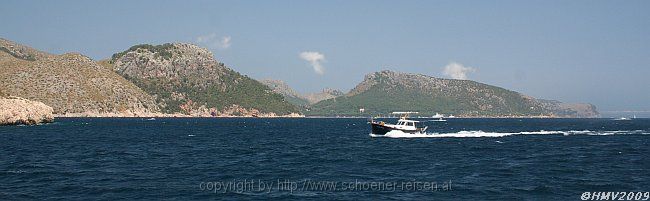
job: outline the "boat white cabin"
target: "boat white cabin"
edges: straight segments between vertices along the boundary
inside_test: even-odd
[[[427,127],[422,128],[417,126],[421,123],[419,121],[411,120],[407,119],[410,114],[417,114],[417,112],[394,112],[391,114],[396,114],[400,115],[400,118],[396,124],[389,124],[382,121],[376,122],[371,119],[371,123],[372,133],[375,134],[383,135],[389,132],[394,130],[398,130],[407,133],[424,133]]]

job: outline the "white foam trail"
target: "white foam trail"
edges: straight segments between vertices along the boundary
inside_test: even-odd
[[[502,133],[496,132],[472,131],[462,131],[454,133],[436,133],[414,134],[405,133],[401,131],[393,130],[384,135],[368,134],[372,137],[404,138],[455,138],[478,137],[502,137],[516,135],[562,135],[566,136],[571,135],[605,135],[628,134],[650,134],[650,133],[643,130],[623,131],[594,131],[586,130],[578,131],[574,130],[568,131],[546,131],[542,130],[538,131],[522,132]]]

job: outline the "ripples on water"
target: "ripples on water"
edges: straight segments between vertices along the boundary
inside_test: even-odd
[[[60,118],[56,123],[40,126],[0,127],[0,200],[41,199],[142,199],[147,200],[170,199],[188,200],[195,199],[355,199],[445,199],[494,200],[531,198],[544,199],[578,199],[583,191],[650,191],[650,163],[648,159],[650,135],[650,120],[614,121],[607,119],[450,119],[446,122],[428,122],[429,132],[437,134],[436,138],[372,138],[365,119],[244,119],[161,118],[151,122],[140,118],[120,119]],[[235,181],[245,179],[269,181],[286,180],[296,181],[387,182],[419,181],[452,182],[452,191],[397,191],[391,192],[363,191],[288,191],[216,193],[200,190],[200,182]]]

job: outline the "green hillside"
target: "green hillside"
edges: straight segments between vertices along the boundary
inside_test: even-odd
[[[552,115],[553,111],[546,108],[536,100],[513,91],[489,85],[466,80],[441,79],[423,75],[402,73],[387,71],[383,71],[367,75],[363,82],[346,95],[333,99],[322,101],[312,106],[306,114],[317,116],[365,116],[383,114],[387,114],[394,111],[416,111],[423,116],[428,116],[436,113],[451,114],[458,116],[527,116]],[[359,112],[362,107],[365,111],[363,113]]]
[[[114,54],[111,60],[114,69],[120,74],[148,93],[156,97],[156,99],[164,113],[178,113],[198,115],[217,114],[241,116],[256,115],[267,113],[273,113],[277,115],[284,115],[298,112],[297,108],[285,100],[282,95],[275,93],[265,85],[257,81],[232,70],[214,59],[211,52],[203,48],[189,44],[166,44],[157,46],[147,45],[137,45],[130,48],[126,51]]]

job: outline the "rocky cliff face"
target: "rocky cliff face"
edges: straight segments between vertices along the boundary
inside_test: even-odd
[[[288,102],[297,106],[305,106],[310,104],[310,102],[302,95],[297,92],[288,85],[288,84],[281,80],[276,80],[267,79],[263,80],[260,80],[260,82],[266,85],[276,93],[282,94],[284,97]]]
[[[343,95],[343,92],[333,89],[327,88],[318,93],[311,93],[303,95],[297,92],[282,80],[273,80],[267,79],[259,81],[271,88],[274,92],[281,94],[291,103],[298,106],[307,106],[325,100],[334,98]]]
[[[600,113],[597,110],[596,106],[588,103],[563,103],[559,101],[554,100],[550,100],[536,99],[536,101],[552,115],[558,117],[570,117],[585,118],[589,118],[600,117]]]
[[[418,111],[425,116],[437,112],[469,117],[478,116],[505,117],[535,116],[574,117],[593,117],[598,114],[593,107],[582,107],[578,109],[574,106],[557,102],[544,102],[522,94],[502,88],[466,80],[442,79],[423,75],[386,71],[367,74],[364,80],[348,93],[341,97],[321,102],[313,106],[310,115],[330,115],[334,114],[359,115],[359,109],[364,108],[367,113],[380,113],[385,114],[392,111],[402,110],[407,111]]]
[[[214,59],[212,53],[206,49],[190,44],[178,43],[168,44],[159,45],[136,45],[123,52],[114,54],[110,61],[113,69],[118,73],[148,93],[154,96],[162,111],[166,113],[180,113],[195,116],[266,116],[287,115],[298,112],[297,108],[285,101],[282,95],[275,93],[266,86],[259,82],[236,72]]]
[[[0,97],[0,125],[16,125],[21,124],[30,125],[53,122],[53,108],[46,105],[40,102],[27,100],[22,98],[16,97]]]
[[[303,97],[308,100],[310,104],[314,104],[324,100],[332,99],[340,96],[344,95],[344,93],[338,90],[329,88],[324,88],[321,92],[317,93],[313,93],[307,94]]]
[[[160,111],[153,98],[139,88],[111,70],[100,65],[86,56],[76,53],[69,53],[61,55],[54,55],[43,52],[0,38],[0,88],[7,95],[19,96],[32,100],[42,102],[53,107],[53,113],[61,115],[90,112],[100,114],[106,113],[121,114],[127,113],[136,116],[141,113],[155,113]]]

